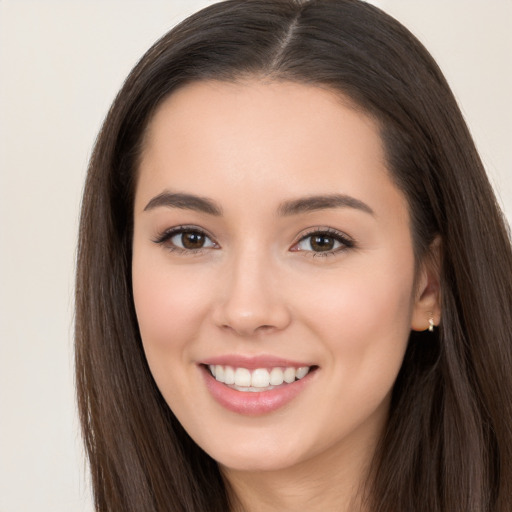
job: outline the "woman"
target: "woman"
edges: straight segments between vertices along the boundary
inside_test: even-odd
[[[233,0],[208,7],[182,23],[154,45],[132,71],[107,116],[91,160],[82,209],[77,280],[76,359],[79,406],[98,510],[247,511],[285,510],[505,512],[512,505],[512,347],[512,256],[505,224],[470,136],[449,87],[429,54],[407,30],[377,9],[358,0],[281,1]]]

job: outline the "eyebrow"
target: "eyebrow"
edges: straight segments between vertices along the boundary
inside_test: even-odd
[[[311,196],[288,201],[281,204],[278,209],[279,216],[288,216],[334,208],[351,208],[359,210],[369,214],[374,215],[374,211],[365,203],[360,200],[344,194],[333,194],[329,195],[323,195]],[[181,193],[174,193],[165,191],[150,200],[144,209],[145,212],[159,207],[176,208],[196,211],[219,217],[223,214],[222,207],[210,199],[191,194]]]
[[[344,194],[332,194],[330,195],[325,195],[313,196],[287,201],[280,206],[278,212],[282,216],[286,216],[326,209],[346,207],[356,209],[375,216],[374,211],[365,203],[360,200]]]
[[[215,216],[222,216],[222,208],[213,201],[209,199],[190,194],[182,193],[173,193],[165,191],[150,200],[144,209],[146,211],[161,207],[176,208],[196,211]]]

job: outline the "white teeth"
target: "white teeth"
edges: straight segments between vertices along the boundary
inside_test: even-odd
[[[296,375],[297,379],[301,379],[307,375],[309,371],[309,367],[301,367],[296,369]]]
[[[295,381],[295,368],[291,367],[287,367],[284,372],[284,381],[287,383],[291,383]]]
[[[224,376],[224,383],[230,385],[235,384],[235,371],[232,367],[228,366],[225,367]]]
[[[215,376],[216,380],[221,381],[219,382],[224,382],[224,367],[220,365],[216,365],[215,370]]]
[[[224,383],[242,391],[259,391],[273,388],[275,386],[279,386],[285,383],[289,384],[297,380],[304,378],[310,371],[310,367],[275,367],[270,369],[262,368],[251,370],[244,368],[234,368],[230,366],[214,365],[210,365],[209,369],[217,381]]]
[[[236,386],[249,387],[251,386],[251,373],[248,369],[244,368],[237,368],[235,371],[235,381],[234,383]]]
[[[269,380],[270,385],[275,386],[281,385],[284,381],[283,369],[279,368],[273,368],[270,373],[270,382]]]
[[[268,387],[270,378],[269,373],[266,369],[257,369],[253,371],[251,379],[251,386],[261,388]]]

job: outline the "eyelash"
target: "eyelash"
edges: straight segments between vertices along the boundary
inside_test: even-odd
[[[304,252],[311,257],[325,257],[334,255],[355,247],[355,241],[345,234],[332,228],[320,227],[313,227],[305,233],[301,235],[297,242],[294,243],[291,250],[298,252]],[[312,238],[314,235],[331,239],[340,244],[340,247],[331,250],[321,251],[317,251],[298,249],[292,249],[309,238]]]
[[[290,250],[293,252],[302,252],[311,257],[322,257],[331,256],[355,247],[354,241],[345,234],[332,228],[320,227],[316,227],[310,229],[299,238],[292,246]],[[173,228],[166,230],[153,240],[154,243],[162,245],[169,251],[187,255],[198,255],[209,249],[213,248],[217,249],[219,246],[208,233],[201,228],[194,226],[178,226]],[[331,250],[321,251],[316,251],[296,248],[299,244],[314,236],[331,239],[340,244],[340,247]],[[191,248],[180,247],[169,241],[174,237],[186,233],[198,235],[210,241],[211,245],[205,247]]]
[[[178,226],[167,230],[166,230],[155,239],[153,241],[154,243],[162,245],[169,251],[187,255],[198,255],[211,248],[218,248],[218,244],[214,242],[212,237],[202,229],[195,226]],[[206,247],[202,247],[194,249],[176,246],[174,243],[170,242],[173,237],[184,233],[188,233],[203,236],[210,241],[214,245]]]

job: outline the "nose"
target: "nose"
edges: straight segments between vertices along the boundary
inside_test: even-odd
[[[225,276],[222,280],[222,290],[213,314],[215,323],[220,327],[233,332],[240,336],[249,337],[254,336],[260,333],[278,331],[286,328],[292,319],[279,274],[279,269],[273,268],[269,258],[264,258],[253,255],[248,255],[245,257],[241,256],[235,261],[230,263]]]

